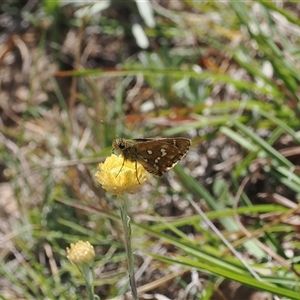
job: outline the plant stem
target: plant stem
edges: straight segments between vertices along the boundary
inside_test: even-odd
[[[89,300],[101,299],[99,297],[94,295],[94,278],[93,269],[87,264],[82,264],[84,265],[80,266],[80,269],[86,282],[87,298]]]
[[[124,234],[125,247],[127,256],[129,279],[130,285],[131,287],[132,297],[134,300],[138,300],[138,296],[136,284],[135,280],[134,259],[131,244],[131,231],[130,218],[128,215],[128,206],[127,197],[123,197],[126,199],[119,199],[120,201],[120,212],[123,226]]]

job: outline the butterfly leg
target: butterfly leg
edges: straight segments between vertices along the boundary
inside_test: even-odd
[[[124,165],[125,161],[125,159],[123,159],[123,163],[119,171],[116,176],[117,178],[120,173]]]
[[[138,172],[137,165],[137,161],[135,161],[135,168],[136,174],[136,178],[139,184],[141,185],[141,184],[138,177]]]
[[[141,184],[138,177],[137,160],[136,162],[135,160],[135,166],[136,178],[139,184]],[[123,163],[119,171],[116,176],[117,177],[120,173],[124,165],[125,161],[125,160],[124,158]]]

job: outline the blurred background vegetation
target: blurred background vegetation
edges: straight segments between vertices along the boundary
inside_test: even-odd
[[[79,240],[89,241],[96,249],[95,292],[103,299],[120,299],[129,290],[125,252],[119,215],[115,198],[104,191],[94,179],[98,163],[111,153],[111,143],[116,135],[129,138],[182,136],[191,138],[194,144],[185,159],[162,178],[151,178],[137,194],[130,196],[130,212],[136,261],[136,281],[141,299],[300,299],[299,203],[300,181],[299,89],[300,75],[300,4],[296,1],[159,1],[61,1],[57,0],[25,1],[4,1],[0,3],[0,284],[0,299],[85,299],[86,293],[80,273],[66,258],[66,246]]]

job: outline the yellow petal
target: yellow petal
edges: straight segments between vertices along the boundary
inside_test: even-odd
[[[146,170],[138,163],[133,162],[129,161],[124,161],[123,156],[117,156],[113,153],[111,156],[107,157],[104,163],[99,163],[99,171],[96,172],[95,175],[98,181],[102,186],[105,190],[114,195],[118,195],[120,196],[126,193],[132,194],[136,192],[147,179],[146,174]]]
[[[67,258],[74,263],[79,265],[84,263],[88,263],[92,261],[93,260],[95,256],[94,247],[88,242],[79,241],[75,244],[70,243],[70,248],[67,248]]]

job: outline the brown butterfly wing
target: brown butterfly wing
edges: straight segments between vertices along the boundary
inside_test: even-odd
[[[190,147],[191,141],[185,138],[159,138],[157,139],[135,139],[136,144],[134,145],[137,161],[150,173],[156,176],[162,176],[164,172],[168,171],[176,165],[186,154]]]

